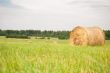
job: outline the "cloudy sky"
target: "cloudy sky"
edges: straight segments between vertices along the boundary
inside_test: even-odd
[[[110,0],[0,0],[0,29],[14,29],[12,30],[20,29],[18,30],[25,29],[43,30],[70,30],[74,28],[74,27],[79,25],[82,26],[88,26],[86,27],[94,26],[98,26],[104,29],[110,29]]]

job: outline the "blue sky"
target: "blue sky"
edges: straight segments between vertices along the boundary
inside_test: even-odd
[[[17,30],[26,29],[43,30],[70,30],[77,26],[86,26],[84,27],[98,26],[102,28],[103,29],[110,29],[110,0],[0,0],[0,29],[10,29]]]

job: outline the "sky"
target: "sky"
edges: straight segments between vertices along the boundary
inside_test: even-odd
[[[101,29],[109,30],[110,28],[110,0],[0,0],[0,29],[5,30],[9,29],[14,30],[24,30],[28,29],[39,30],[72,30],[74,27],[79,26],[90,27],[97,26],[103,28]]]

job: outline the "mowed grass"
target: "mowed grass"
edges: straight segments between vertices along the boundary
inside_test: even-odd
[[[29,39],[16,39],[8,38],[8,39],[4,37],[0,37],[0,73],[110,73],[110,41],[106,41],[106,44],[103,46],[73,46],[69,45],[69,44],[68,40],[64,40],[50,39],[51,40],[45,39],[33,39],[35,38]]]

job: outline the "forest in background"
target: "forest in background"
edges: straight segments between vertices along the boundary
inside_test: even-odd
[[[70,31],[55,31],[47,30],[49,31],[45,30],[44,31],[38,30],[0,30],[0,36],[6,36],[6,38],[20,38],[29,39],[31,35],[32,36],[33,36],[40,39],[44,39],[47,38],[48,39],[53,38],[64,39],[68,39],[69,37],[69,35]],[[106,40],[110,40],[110,30],[105,30],[104,29],[105,35]]]

